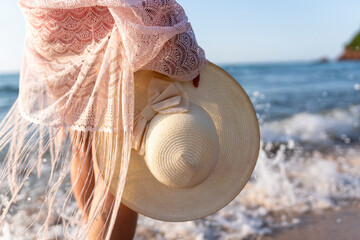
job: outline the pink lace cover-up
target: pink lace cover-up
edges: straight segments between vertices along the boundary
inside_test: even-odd
[[[10,198],[7,205],[3,206],[1,225],[6,220],[11,204],[15,202],[22,187],[36,169],[40,178],[44,156],[49,156],[51,167],[48,184],[44,193],[44,201],[48,209],[43,218],[38,217],[37,221],[43,220],[43,225],[39,229],[37,238],[47,238],[49,224],[55,212],[62,220],[65,239],[85,239],[93,218],[89,219],[88,224],[82,222],[78,209],[73,209],[69,215],[67,207],[72,200],[72,191],[71,186],[66,193],[58,194],[70,172],[72,157],[76,154],[85,158],[97,150],[91,146],[94,131],[102,131],[119,136],[121,144],[113,143],[110,137],[108,144],[113,145],[109,161],[115,161],[116,153],[121,153],[121,183],[118,187],[112,212],[117,213],[119,207],[129,160],[134,117],[134,72],[141,70],[153,70],[183,81],[194,80],[206,63],[204,51],[198,46],[190,24],[181,6],[173,0],[19,0],[19,5],[23,12],[27,23],[27,31],[23,61],[20,78],[20,88],[19,97],[0,125],[0,148],[3,158],[0,179],[1,193]],[[70,233],[67,229],[75,222],[68,219],[77,219],[78,231]],[[109,220],[111,230],[117,214],[113,214]],[[83,147],[79,149],[74,147],[74,142]],[[101,200],[97,212],[101,214]],[[104,194],[109,191],[106,187]]]

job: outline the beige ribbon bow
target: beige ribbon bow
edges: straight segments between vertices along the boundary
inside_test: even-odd
[[[153,78],[150,82],[148,90],[148,104],[135,118],[134,123],[134,127],[132,143],[132,148],[139,152],[139,154],[144,155],[145,153],[146,136],[148,129],[150,121],[154,118],[157,113],[162,114],[183,113],[187,112],[189,107],[189,99],[183,87],[180,82],[176,81],[169,81]]]

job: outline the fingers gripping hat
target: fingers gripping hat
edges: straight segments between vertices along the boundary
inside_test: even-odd
[[[142,214],[159,220],[170,221],[183,221],[192,220],[204,217],[213,213],[225,206],[239,194],[249,179],[256,163],[259,149],[259,128],[255,112],[247,95],[238,83],[228,74],[218,66],[209,63],[201,72],[200,86],[196,88],[189,82],[182,83],[152,71],[140,71],[135,74],[135,124],[133,144],[122,202],[130,208]],[[99,154],[95,154],[94,158],[100,169],[105,169],[102,173],[102,177],[108,183],[111,192],[116,192],[120,170],[120,157],[114,167],[107,163],[105,158]],[[93,142],[98,149],[98,153],[107,152],[106,138],[118,138],[114,134],[98,132]],[[114,177],[109,177],[108,173],[110,168],[115,172]]]

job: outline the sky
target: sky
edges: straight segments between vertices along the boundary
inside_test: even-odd
[[[344,46],[360,28],[360,0],[354,0],[266,0],[177,0],[184,8],[193,27],[199,44],[205,51],[208,59],[218,64],[231,63],[254,63],[300,61],[311,61],[325,57],[336,59],[341,53]],[[25,24],[22,14],[18,8],[16,0],[0,0],[0,72],[16,72],[20,69],[25,33]]]

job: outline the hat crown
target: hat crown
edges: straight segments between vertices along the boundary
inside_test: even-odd
[[[220,148],[218,135],[214,123],[208,114],[200,107],[192,103],[188,112],[183,113],[163,115],[159,114],[152,119],[146,138],[146,163],[149,169],[156,179],[162,183],[170,187],[183,188],[190,188],[199,184],[209,177],[217,164]]]

